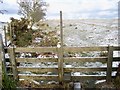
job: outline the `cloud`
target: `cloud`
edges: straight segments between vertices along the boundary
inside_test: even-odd
[[[117,10],[118,7],[117,2],[120,0],[74,0],[76,1],[70,0],[46,0],[50,5],[50,7],[48,7],[48,11],[47,15],[50,16],[48,15],[59,15],[59,11],[62,10],[64,14],[63,16],[66,18],[94,18],[98,17],[96,18],[102,18],[100,17],[104,18],[103,16],[105,15],[105,18],[111,18],[111,17],[113,18],[117,17],[116,14],[110,15],[113,14],[109,12],[113,12],[115,13],[119,12]],[[56,18],[60,18],[57,16],[56,16]]]
[[[47,9],[47,14],[46,18],[49,19],[59,19],[59,11],[63,10],[63,18],[66,19],[70,19],[87,18],[115,18],[117,17],[118,9],[117,11],[118,5],[118,1],[120,0],[45,0],[49,5]],[[3,15],[8,17],[8,18],[13,16],[18,17],[17,13],[19,8],[16,0],[2,0],[5,2],[2,4],[0,4],[0,10],[7,10],[8,12]],[[2,15],[0,15],[0,20],[2,20],[4,19],[1,19]],[[5,20],[7,20],[6,18]]]

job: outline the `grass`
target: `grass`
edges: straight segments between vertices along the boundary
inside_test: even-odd
[[[5,74],[5,68],[3,64],[2,67],[3,65],[2,69],[3,67],[2,74],[2,89],[4,90],[8,90],[15,89],[17,85],[17,83],[13,78],[8,76],[6,72]]]
[[[116,88],[120,88],[120,76],[118,76],[114,79],[113,83]]]

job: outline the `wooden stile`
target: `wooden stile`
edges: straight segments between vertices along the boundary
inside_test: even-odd
[[[18,47],[14,48],[14,46],[7,48],[10,54],[10,59],[12,66],[6,66],[8,67],[12,67],[14,79],[17,80],[21,79],[36,80],[52,80],[59,81],[59,85],[62,85],[62,87],[66,87],[67,86],[69,89],[69,82],[73,81],[79,81],[93,79],[98,80],[105,79],[105,77],[107,82],[109,85],[112,79],[112,71],[116,71],[117,69],[117,67],[112,67],[112,62],[115,61],[119,61],[120,57],[113,57],[113,51],[118,51],[120,50],[120,46],[114,46],[116,47],[110,46],[104,46],[86,47],[63,47],[63,28],[62,15],[62,11],[60,11],[60,47],[29,47],[31,48],[25,47]],[[84,52],[95,52],[93,51],[97,51],[99,52],[103,51],[107,51],[108,57],[100,57],[102,56],[96,57],[64,57],[64,53],[69,52],[77,53]],[[35,58],[31,57],[27,58],[19,58],[15,57],[15,53],[37,53],[42,53],[49,52],[56,53],[58,54],[58,58],[53,57],[51,58],[48,57],[44,58]],[[64,67],[64,63],[71,63],[74,62],[98,62],[107,63],[107,67]],[[58,62],[58,67],[48,67],[47,64],[44,68],[44,66],[36,67],[27,67],[17,66],[17,63],[45,63],[47,62]],[[0,76],[2,75],[2,62],[4,66],[5,64],[5,54],[3,48],[3,44],[1,34],[0,36],[0,60],[1,58],[0,65]],[[71,75],[71,71],[72,73],[77,72],[106,72],[107,74],[102,76],[94,75],[81,75],[75,76],[77,75]],[[11,25],[9,25],[10,31],[10,39],[12,43],[13,41],[14,30],[11,29]],[[31,73],[32,74],[18,74],[18,72],[23,72],[30,71]],[[42,74],[48,72],[56,74],[54,75],[48,75]],[[67,84],[66,83],[67,79],[65,82],[65,76],[69,75],[68,81]],[[5,45],[7,46],[6,40],[6,36],[5,39]],[[6,29],[4,26],[4,30],[6,34]],[[2,79],[0,78],[0,82],[1,82]],[[34,74],[34,73],[38,73],[36,74]],[[6,70],[5,71],[7,74]],[[66,86],[64,86],[65,84]]]
[[[119,57],[114,57],[113,59],[113,53],[114,47],[111,46],[107,47],[103,47],[104,49],[101,48],[100,50],[105,50],[105,52],[107,48],[108,52],[108,57],[63,57],[63,53],[65,49],[63,51],[63,47],[61,44],[61,47],[53,47],[56,51],[58,55],[58,58],[16,58],[12,56],[15,56],[14,48],[9,48],[10,53],[10,57],[14,59],[10,59],[15,61],[12,61],[13,65],[12,63],[12,68],[15,67],[17,68],[12,69],[14,70],[13,74],[15,78],[16,77],[18,76],[20,80],[21,79],[27,79],[32,80],[30,79],[41,80],[56,80],[54,81],[58,80],[61,86],[63,83],[63,87],[66,82],[64,76],[65,73],[68,72],[106,72],[107,70],[107,75],[102,76],[94,75],[83,75],[77,76],[73,75],[69,76],[72,78],[69,80],[74,81],[78,80],[79,81],[93,79],[97,80],[101,80],[106,78],[108,85],[111,81],[111,79],[113,76],[111,75],[112,71],[116,71],[117,69],[117,67],[112,68],[112,61],[119,61]],[[65,68],[63,65],[63,63],[72,62],[96,62],[94,61],[103,62],[103,63],[107,62],[107,67],[82,67],[84,68],[80,67],[76,67],[72,68],[73,67],[68,68],[70,67]],[[41,68],[43,67],[16,67],[15,65],[16,62],[26,62],[31,63],[48,62],[58,62],[58,67],[51,67],[53,68],[46,67]],[[39,74],[35,75],[29,74],[30,75],[26,74],[21,74],[17,75],[17,73],[16,72],[16,76],[14,75],[15,71],[17,72],[17,71],[19,72],[23,71],[27,71],[39,73],[54,72],[58,72],[58,75],[37,75]],[[24,49],[21,50],[17,48],[16,49],[17,53],[19,50],[20,52]],[[43,48],[46,52],[48,50],[44,48],[46,47]],[[83,48],[81,47],[77,47],[78,49]],[[86,50],[89,48],[85,49],[85,47],[84,46],[84,50]],[[28,50],[27,48],[25,49],[29,51],[30,49]],[[40,48],[42,51],[42,47]],[[50,47],[51,49],[52,51],[52,47]]]
[[[2,35],[0,33],[0,88],[2,85],[2,64],[5,68],[6,67],[4,71],[7,74],[6,68],[9,67],[9,68],[12,67],[13,73],[10,75],[13,75],[15,80],[23,79],[28,80],[45,80],[45,81],[49,80],[58,81],[59,83],[58,85],[63,88],[63,87],[67,87],[68,90],[69,88],[69,82],[80,81],[92,79],[95,80],[99,80],[106,79],[108,85],[109,84],[110,84],[112,80],[112,71],[116,71],[117,69],[117,67],[112,67],[112,63],[113,61],[115,62],[120,60],[120,57],[113,57],[113,51],[118,51],[120,50],[120,46],[114,46],[116,47],[110,46],[104,46],[86,47],[63,47],[63,28],[62,15],[62,11],[60,11],[60,47],[22,47],[18,47],[14,48],[13,44],[12,47],[7,47],[10,55],[10,59],[12,66],[6,66],[5,55],[3,43],[2,39]],[[93,51],[97,51],[99,52],[103,51],[107,51],[108,57],[104,56],[92,57],[70,57],[68,56],[64,57],[64,53],[69,52],[75,53],[86,52],[95,52]],[[73,62],[98,62],[107,63],[107,67],[68,67],[64,67],[64,63],[71,63]],[[24,57],[26,58],[21,58],[15,57],[15,53],[42,53],[49,52],[56,53],[58,54],[58,58],[52,57],[38,58],[28,57],[30,58]],[[28,66],[17,66],[17,63],[45,63],[47,62],[58,62],[58,67],[56,67],[56,63],[55,63],[55,67],[43,66],[32,67]],[[74,75],[70,74],[76,72],[83,72],[87,73],[92,72],[105,72],[108,74],[104,75]],[[9,24],[10,34],[10,38],[12,44],[13,42],[14,28],[11,27],[11,24]],[[5,35],[5,45],[7,46],[6,37]],[[4,27],[4,30],[6,36],[6,27]],[[31,73],[23,73],[27,71]],[[53,74],[51,75],[47,75],[48,73]],[[41,85],[42,88],[46,86],[42,85]],[[54,85],[49,88],[54,87],[57,85],[54,86]],[[22,73],[23,74],[19,74],[18,72]],[[68,79],[68,83],[67,81]],[[54,74],[56,75],[53,75]]]
[[[15,80],[18,80],[18,75],[17,68],[16,64],[17,65],[15,57],[14,46],[13,46],[9,49],[10,57],[10,61],[12,65],[13,75]]]
[[[2,36],[0,33],[0,89],[2,86],[2,77],[3,71],[5,75],[6,74],[7,75],[6,65],[5,56],[4,48]]]

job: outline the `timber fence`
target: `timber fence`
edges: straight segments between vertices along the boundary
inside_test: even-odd
[[[1,62],[2,63],[6,66],[5,72],[10,76],[12,76],[17,80],[23,79],[27,80],[46,81],[55,81],[61,84],[78,81],[81,81],[90,79],[99,80],[106,79],[107,83],[110,83],[112,79],[112,72],[116,71],[117,69],[117,67],[113,67],[112,64],[114,62],[118,62],[120,61],[120,57],[113,57],[113,52],[115,51],[119,51],[120,49],[120,47],[118,46],[105,46],[99,47],[101,46],[95,47],[28,47],[13,47],[15,46],[7,47],[3,47],[2,41],[0,44],[1,46],[0,61],[1,59],[0,65],[2,66]],[[73,67],[72,64],[75,63],[77,64],[84,63],[86,62],[91,62],[96,63],[94,62],[99,62],[103,63],[107,65],[106,67],[90,67],[85,66],[81,67],[79,65]],[[106,53],[106,55],[96,56],[98,57],[93,56],[88,57],[87,55],[83,56],[75,56],[76,53],[82,53],[82,55],[86,53],[85,52],[89,53],[90,52],[97,52]],[[103,75],[96,74],[94,75],[90,75],[90,72],[104,72],[107,74]],[[71,73],[76,73],[74,72],[87,73],[86,75],[75,75]],[[23,54],[28,53],[32,55],[33,56],[27,56],[21,57],[22,52]],[[40,55],[46,56],[44,57],[35,57],[36,53]],[[10,58],[5,58],[5,55],[6,51],[9,57]],[[9,62],[9,65],[6,65],[6,62]],[[31,66],[34,64],[36,64],[36,66]],[[29,74],[24,72],[30,72]],[[10,69],[12,72],[9,73]]]

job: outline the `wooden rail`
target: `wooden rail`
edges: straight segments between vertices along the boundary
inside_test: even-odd
[[[47,68],[43,67],[45,68],[35,67],[18,67],[17,70],[20,71],[25,71],[38,72],[38,73],[41,72],[41,73],[48,72],[54,72],[52,71],[57,72],[58,70],[58,68],[49,68],[45,67]]]
[[[56,53],[57,52],[57,48],[55,47],[33,47],[29,48],[23,47],[19,47],[15,49],[15,52],[28,52],[32,53],[37,52],[39,53],[44,52],[51,52]]]
[[[75,53],[80,52],[86,51],[84,52],[97,51],[108,51],[108,47],[106,46],[107,47],[102,46],[104,47],[97,46],[99,47],[95,46],[97,47],[63,47],[64,52],[77,52]]]
[[[101,67],[97,68],[96,67],[90,68],[86,67],[83,67],[79,68],[64,68],[65,71],[68,72],[66,71],[75,72],[93,72],[97,71],[95,72],[100,71],[107,71],[107,69],[108,68],[104,67],[99,68]],[[118,69],[114,67],[113,70],[114,71],[116,71]]]
[[[90,62],[100,62],[105,63],[107,61],[107,57],[76,57],[78,58],[74,57],[66,57],[65,59],[64,57],[64,62],[87,62],[85,61]]]
[[[20,74],[18,75],[20,79],[27,79],[40,80],[57,80],[58,79],[58,75],[25,75],[21,74],[20,76]]]
[[[29,62],[34,63],[47,62],[58,62],[58,59],[56,58],[16,58],[16,61],[19,62],[26,62],[31,63]]]

